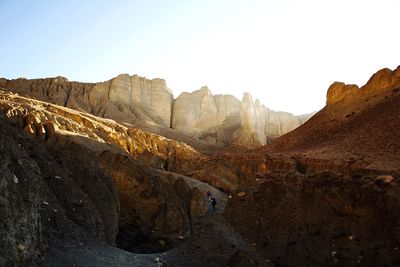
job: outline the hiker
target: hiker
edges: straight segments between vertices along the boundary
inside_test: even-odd
[[[211,204],[214,212],[215,211],[216,211],[215,205],[216,206],[217,205],[217,201],[213,196],[211,199]]]
[[[207,195],[208,201],[211,201],[212,196],[210,191],[207,191]]]

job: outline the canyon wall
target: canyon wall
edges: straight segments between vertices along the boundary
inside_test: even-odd
[[[241,101],[230,95],[213,95],[207,86],[200,89],[191,93],[182,93],[174,102],[172,121],[172,128],[189,135],[202,139],[217,143],[227,144],[232,142],[241,145],[264,145],[270,140],[278,137],[296,128],[306,121],[312,115],[303,115],[298,117],[286,112],[277,112],[269,109],[262,105],[259,100],[253,101],[252,95],[245,92]]]
[[[99,83],[89,83],[71,82],[63,77],[30,80],[22,78],[12,80],[0,79],[0,86],[17,93],[23,95],[77,110],[91,113],[97,116],[103,117],[129,123],[143,122],[168,127],[170,126],[171,111],[173,100],[172,92],[166,86],[165,80],[161,79],[154,79],[150,80],[136,75],[130,76],[126,74],[122,74],[112,79]]]
[[[156,127],[171,128],[180,133],[214,144],[232,144],[256,146],[263,145],[274,139],[296,128],[308,119],[311,115],[305,115],[297,117],[289,113],[272,111],[261,104],[257,99],[254,103],[251,94],[245,93],[241,101],[230,95],[213,95],[207,87],[203,87],[199,90],[189,93],[184,92],[175,101],[164,80],[156,78],[151,80],[135,75],[122,74],[110,80],[98,83],[89,83],[71,82],[63,77],[30,80],[22,78],[12,80],[0,79],[0,86],[17,93],[77,110],[91,113],[97,116],[112,119],[120,122],[133,124],[137,126]]]

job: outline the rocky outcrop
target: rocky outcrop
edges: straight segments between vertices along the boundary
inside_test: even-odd
[[[40,136],[33,138],[22,130],[23,122],[6,113],[0,112],[0,118],[2,125],[0,132],[2,170],[1,187],[1,197],[2,227],[0,227],[0,237],[2,241],[0,261],[1,266],[42,266],[45,254],[56,246],[60,240],[74,240],[83,239],[89,235],[103,242],[111,245],[115,244],[115,238],[118,228],[119,201],[110,178],[96,168],[96,163],[92,160],[94,155],[87,156],[87,150],[72,146],[66,146],[63,150],[57,151],[45,146]]]
[[[382,70],[373,75],[368,83],[335,103],[329,96],[334,95],[332,88],[347,88],[341,84],[336,84],[329,88],[328,97],[329,104],[311,118],[303,127],[299,127],[293,131],[278,139],[272,144],[263,148],[265,152],[275,152],[279,153],[291,151],[305,151],[314,157],[342,159],[349,159],[375,162],[380,161],[379,165],[394,166],[400,147],[397,140],[400,140],[398,128],[400,123],[398,119],[399,115],[400,87],[400,79],[398,75],[400,67],[394,71]],[[382,83],[378,82],[377,77],[382,77]]]
[[[350,98],[350,99],[356,95],[359,89],[360,88],[356,85],[346,85],[345,83],[339,82],[334,82],[329,88],[327,92],[327,99],[326,104],[328,105],[341,101],[345,99]]]
[[[204,87],[199,90],[192,93],[182,93],[175,101],[173,111],[172,128],[192,136],[213,142],[225,144],[235,143],[242,145],[258,146],[265,144],[270,140],[286,133],[294,129],[307,120],[311,116],[303,115],[301,119],[289,113],[272,111],[261,104],[259,100],[253,101],[252,97],[249,93],[245,93],[241,102],[231,95],[213,95],[207,87]]]
[[[263,106],[259,101],[253,102],[251,94],[245,93],[241,102],[232,95],[213,95],[209,89],[205,87],[191,93],[183,93],[175,100],[164,79],[154,79],[150,80],[136,75],[122,74],[110,80],[100,83],[88,83],[70,82],[64,77],[28,80],[23,78],[12,80],[0,79],[0,86],[17,93],[102,117],[112,119],[120,122],[133,124],[161,134],[157,127],[166,129],[171,127],[177,132],[214,144],[219,144],[262,145],[273,139],[294,129],[310,117],[306,115],[299,118],[289,113],[272,111]]]
[[[291,113],[275,111],[269,109],[262,105],[258,99],[254,103],[251,94],[245,93],[241,103],[240,116],[241,128],[236,143],[247,145],[256,145],[254,146],[264,145],[274,139],[291,131],[299,126],[310,118],[314,114],[307,114],[299,116],[295,116]]]
[[[98,116],[129,123],[134,123],[138,121],[156,124],[166,127],[170,127],[171,112],[173,97],[171,92],[166,85],[165,80],[159,79],[154,79],[150,80],[136,75],[130,76],[126,74],[122,74],[111,80],[100,83],[90,83],[70,82],[66,78],[62,77],[29,80],[22,78],[14,80],[1,79],[0,86],[4,87],[17,93],[77,110],[88,112]]]
[[[96,111],[106,117],[119,121],[132,122],[132,118],[145,119],[149,118],[153,121],[169,128],[171,119],[171,110],[173,98],[172,92],[166,86],[165,80],[161,79],[154,79],[150,80],[136,75],[130,76],[127,74],[121,74],[115,78],[103,83],[96,84],[90,92],[88,96],[89,103],[92,103],[92,106],[100,110]]]
[[[239,120],[237,120],[239,112],[240,102],[234,97],[230,95],[216,95],[215,97],[207,87],[202,87],[201,89],[190,93],[183,93],[175,100],[173,109],[172,124],[172,128],[189,135],[214,142],[224,141],[225,137],[224,128],[238,127]]]
[[[1,174],[0,181],[0,210],[1,214],[0,235],[1,244],[0,249],[0,266],[34,266],[40,256],[45,244],[40,232],[41,228],[41,210],[43,198],[41,198],[43,181],[41,179],[40,170],[36,163],[30,159],[20,142],[13,139],[14,135],[7,130],[7,126],[3,124],[0,130],[0,170]]]
[[[373,92],[378,92],[386,90],[400,87],[400,66],[399,66],[394,70],[393,70],[386,68],[380,70],[373,75],[371,77],[368,81],[361,89],[366,92],[375,91]]]
[[[245,93],[243,96],[240,108],[240,112],[241,132],[240,136],[241,142],[239,143],[248,144],[257,144],[255,145],[265,144],[266,142],[265,123],[263,111],[260,104],[258,100],[254,104],[252,97],[249,93]]]
[[[398,88],[400,88],[400,66],[393,71],[387,68],[380,70],[373,75],[365,85],[360,88],[356,85],[348,85],[344,83],[340,82],[334,82],[329,88],[327,94],[327,99],[326,104],[329,105],[339,102],[347,102],[363,100],[370,95],[377,95],[387,90]]]

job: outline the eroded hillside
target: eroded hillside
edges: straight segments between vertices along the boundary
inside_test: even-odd
[[[0,230],[1,236],[6,242],[2,249],[2,264],[27,266],[39,262],[47,265],[46,255],[59,255],[48,260],[56,263],[68,244],[87,246],[89,241],[95,247],[98,241],[132,251],[144,253],[165,251],[175,247],[199,231],[193,224],[207,212],[204,191],[189,183],[190,178],[176,178],[176,172],[206,180],[210,183],[227,191],[237,188],[238,175],[221,172],[221,180],[203,171],[209,160],[207,156],[189,146],[137,128],[127,127],[116,122],[60,106],[23,97],[10,92],[0,91],[0,107],[2,154],[2,172],[6,174],[2,179],[2,212],[5,224]],[[237,251],[233,246],[219,261],[227,261]],[[122,253],[103,248],[108,258],[116,253],[121,257]],[[210,186],[207,190],[218,193]],[[137,265],[143,259],[139,256]]]
[[[281,137],[270,145],[256,151],[242,155],[231,154],[231,161],[241,162],[254,176],[244,181],[229,202],[225,213],[231,222],[249,241],[253,242],[259,252],[279,266],[394,266],[400,263],[399,245],[400,195],[400,132],[400,67],[394,71],[384,69],[375,73],[364,87],[334,83],[328,90],[326,107],[297,129]]]

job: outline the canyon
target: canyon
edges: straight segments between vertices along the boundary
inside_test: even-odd
[[[391,266],[400,264],[400,132],[400,67],[394,70],[384,69],[377,71],[363,87],[336,82],[328,88],[326,106],[311,116],[297,117],[288,113],[271,111],[246,93],[241,101],[229,95],[213,95],[207,86],[191,93],[182,93],[176,100],[162,79],[148,80],[138,76],[121,75],[109,81],[98,84],[71,82],[62,77],[32,80],[0,80],[0,167],[3,174],[0,184],[0,210],[3,216],[0,234],[4,244],[0,249],[0,265],[11,266],[302,266]],[[217,211],[213,213],[206,198],[207,190],[218,200]]]

